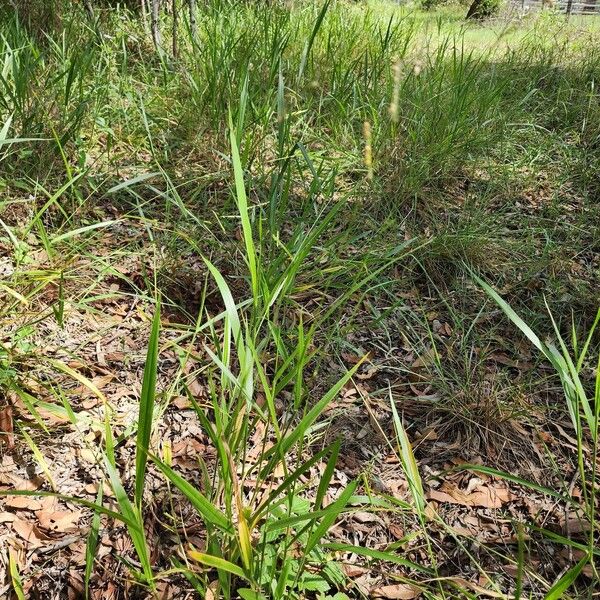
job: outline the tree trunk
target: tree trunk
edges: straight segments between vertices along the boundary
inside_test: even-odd
[[[151,32],[154,45],[157,51],[161,49],[161,38],[159,24],[159,8],[160,0],[152,0],[151,25]]]
[[[178,17],[177,0],[172,0],[172,49],[173,57],[175,60],[178,56]]]
[[[471,19],[476,17],[478,13],[479,8],[482,3],[482,0],[474,0],[471,4],[467,13],[466,18],[467,19]]]
[[[189,18],[191,35],[194,43],[198,43],[198,32],[196,16],[196,0],[188,0],[189,6]]]

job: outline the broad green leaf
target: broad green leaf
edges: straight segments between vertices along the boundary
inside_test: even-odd
[[[328,460],[323,474],[320,480],[315,499],[315,510],[319,510],[321,507],[326,494],[337,463],[341,443],[338,439],[332,446],[331,454]]]
[[[242,164],[240,157],[236,133],[232,120],[231,112],[229,114],[229,119],[230,139],[237,201],[238,211],[240,215],[248,265],[250,271],[252,292],[255,305],[258,303],[260,293],[259,286],[257,260],[249,214]]]
[[[312,531],[304,549],[305,555],[308,555],[321,540],[333,525],[340,514],[346,506],[349,500],[353,494],[357,486],[357,481],[352,481],[341,494],[339,498],[325,509],[325,515],[317,527]]]
[[[267,600],[266,596],[249,588],[242,588],[237,590],[238,594],[242,600]]]
[[[208,259],[204,258],[204,261],[216,282],[225,305],[225,313],[229,320],[231,327],[234,340],[237,345],[241,332],[241,325],[235,301],[231,292],[223,276],[219,271]]]

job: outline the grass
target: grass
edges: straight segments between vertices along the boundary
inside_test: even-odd
[[[84,511],[79,592],[92,599],[117,588],[118,597],[300,598],[420,597],[592,598],[597,571],[597,543],[598,345],[598,167],[600,163],[599,26],[595,17],[567,20],[550,13],[477,25],[464,24],[462,7],[444,6],[432,12],[377,1],[255,5],[214,0],[198,9],[198,40],[181,13],[177,59],[168,52],[171,15],[162,15],[163,49],[156,53],[146,24],[123,8],[98,8],[93,22],[82,8],[71,7],[46,35],[6,13],[0,21],[0,344],[0,450],[4,466],[21,453],[36,472],[36,488],[15,462],[16,484],[0,479],[0,495],[51,498]],[[32,559],[22,538],[6,525],[11,550],[0,554],[0,570],[16,598],[44,594],[54,572]],[[511,501],[470,505],[473,490],[502,494],[509,485]],[[59,456],[55,443],[71,449]]]

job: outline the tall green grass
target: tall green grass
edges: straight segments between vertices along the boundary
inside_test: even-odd
[[[271,174],[273,155],[292,158],[298,141],[304,148],[327,147],[328,153],[314,152],[327,171],[342,171],[350,179],[366,171],[362,163],[363,123],[368,120],[373,127],[375,190],[384,210],[434,194],[465,173],[467,165],[483,164],[501,150],[504,140],[533,108],[546,128],[550,119],[564,123],[574,119],[593,137],[593,87],[585,87],[597,74],[592,50],[580,72],[582,94],[568,85],[572,75],[564,58],[575,46],[566,34],[554,48],[536,29],[517,41],[517,49],[505,49],[503,37],[486,49],[465,47],[468,31],[439,23],[435,31],[422,30],[422,17],[415,13],[347,7],[344,3],[308,3],[301,8],[261,7],[218,0],[209,6],[198,21],[200,41],[195,44],[184,27],[177,64],[148,54],[148,40],[136,17],[121,9],[99,10],[100,29],[112,35],[96,36],[78,11],[64,18],[62,34],[41,47],[14,19],[3,22],[3,67],[0,82],[0,110],[12,117],[18,136],[49,138],[32,154],[30,174],[45,179],[64,162],[60,150],[66,148],[71,170],[92,164],[94,173],[111,159],[123,160],[123,150],[113,147],[116,135],[176,168],[185,165],[185,152],[210,140],[206,157],[216,165],[219,153],[227,150],[227,113],[231,108],[238,132],[245,131],[243,163],[253,164],[259,190]],[[143,101],[143,114],[133,109]],[[248,100],[237,104],[241,94]]]

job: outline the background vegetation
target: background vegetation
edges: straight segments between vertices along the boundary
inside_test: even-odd
[[[597,315],[600,284],[600,96],[600,26],[594,17],[565,19],[559,14],[506,15],[492,22],[466,23],[466,7],[449,5],[426,11],[382,2],[254,3],[211,0],[189,13],[187,4],[153,15],[122,3],[63,5],[7,3],[0,24],[0,295],[0,428],[3,437],[0,482],[5,592],[16,597],[106,597],[323,598],[592,597],[597,570],[597,434],[599,402]]]

